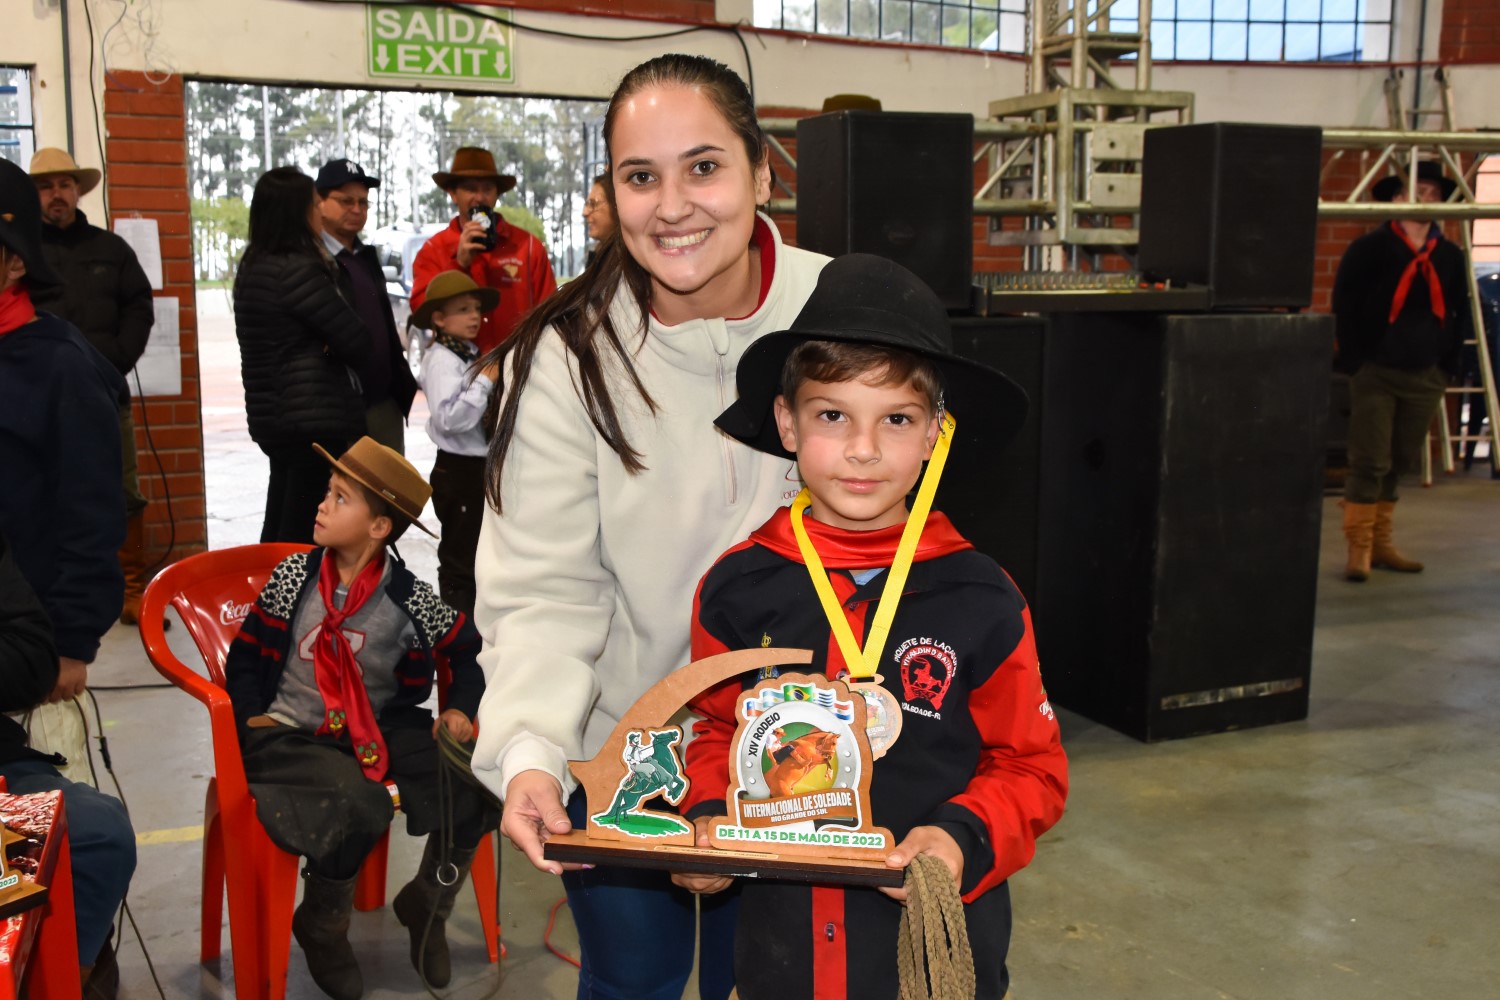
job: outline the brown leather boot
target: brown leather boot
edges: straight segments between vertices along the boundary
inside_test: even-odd
[[[1395,547],[1393,540],[1393,512],[1396,505],[1394,501],[1383,501],[1376,504],[1376,513],[1373,531],[1373,544],[1371,566],[1398,572],[1411,573],[1421,572],[1424,568],[1424,563],[1405,558]]]
[[[1352,582],[1363,582],[1367,580],[1371,569],[1377,504],[1354,503],[1346,500],[1341,502],[1344,514],[1343,527],[1349,548],[1345,575],[1345,579]]]
[[[446,936],[446,920],[451,915],[456,897],[468,876],[476,849],[453,848],[450,855],[451,869],[439,864],[439,832],[429,836],[417,875],[395,897],[392,908],[400,923],[408,928],[411,947],[410,952],[412,964],[432,987],[446,987],[451,979],[451,961]],[[452,880],[444,884],[439,878]]]
[[[138,625],[140,604],[146,583],[147,557],[145,542],[145,512],[129,516],[126,523],[126,536],[124,544],[119,551],[118,557],[125,581],[124,601],[119,620],[126,625]]]
[[[294,912],[292,923],[293,936],[304,951],[310,973],[316,985],[333,1000],[360,1000],[364,993],[361,971],[348,938],[356,879],[330,880],[311,872],[304,872],[304,897]]]

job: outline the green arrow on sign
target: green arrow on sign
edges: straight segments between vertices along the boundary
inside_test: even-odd
[[[457,82],[514,83],[513,27],[462,10],[413,5],[376,5],[367,5],[368,70],[370,76]]]

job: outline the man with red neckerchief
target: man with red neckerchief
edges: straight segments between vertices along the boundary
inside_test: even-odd
[[[1419,455],[1432,418],[1443,398],[1450,378],[1460,371],[1462,348],[1471,326],[1466,265],[1462,250],[1444,238],[1438,225],[1425,220],[1395,219],[1354,241],[1341,259],[1333,292],[1339,369],[1351,375],[1351,411],[1348,435],[1349,469],[1344,492],[1344,530],[1349,547],[1345,578],[1355,583],[1366,580],[1372,567],[1402,572],[1421,572],[1424,564],[1404,557],[1393,545],[1393,519],[1399,476]],[[1422,204],[1446,201],[1457,186],[1435,162],[1423,161],[1416,166],[1415,199]],[[1394,176],[1383,178],[1371,191],[1375,200],[1401,205],[1409,202],[1406,178]]]

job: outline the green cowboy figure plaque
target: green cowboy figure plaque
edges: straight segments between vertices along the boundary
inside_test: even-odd
[[[636,836],[653,837],[690,832],[691,826],[679,817],[636,811],[641,803],[659,795],[674,806],[680,803],[689,786],[682,774],[682,765],[675,748],[682,742],[682,730],[674,726],[662,730],[632,731],[627,734],[623,758],[629,770],[620,782],[610,806],[605,812],[591,818],[601,826],[610,826]]]
[[[904,872],[883,864],[895,841],[888,830],[871,825],[869,795],[873,760],[867,728],[866,701],[844,682],[792,671],[813,658],[807,650],[764,648],[725,653],[686,665],[655,685],[632,706],[593,759],[569,763],[590,806],[586,828],[547,839],[544,856],[561,861],[831,883],[901,886]],[[694,696],[718,683],[774,666],[782,672],[743,692],[730,760],[727,807],[733,815],[716,817],[709,823],[711,848],[696,847],[693,825],[675,813],[649,808],[654,802],[677,806],[691,787],[680,758],[683,729],[668,722]]]

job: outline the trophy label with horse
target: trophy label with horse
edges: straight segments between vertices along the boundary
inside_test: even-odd
[[[782,852],[804,849],[830,857],[881,857],[895,845],[885,830],[867,828],[870,755],[864,736],[866,706],[842,683],[811,674],[787,674],[762,682],[740,699],[739,725],[732,743],[731,780],[733,815],[711,825],[711,841],[717,846],[766,845]]]

